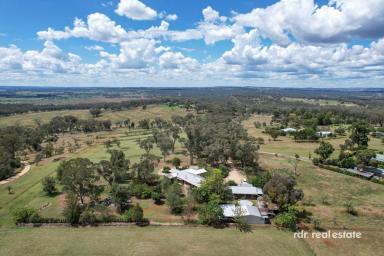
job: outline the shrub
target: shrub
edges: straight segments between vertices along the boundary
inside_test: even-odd
[[[290,213],[294,215],[298,218],[305,218],[305,211],[304,207],[296,205],[292,205],[288,207],[288,213]]]
[[[95,214],[92,210],[87,210],[83,212],[80,215],[79,219],[79,223],[82,225],[93,225],[97,222],[97,218]]]
[[[174,165],[176,168],[180,166],[181,162],[181,161],[178,157],[174,157],[172,160],[173,167]]]
[[[52,196],[56,194],[57,192],[56,186],[56,182],[55,178],[51,177],[45,177],[42,182],[43,190],[47,195]]]
[[[66,206],[63,212],[63,214],[66,220],[73,225],[79,223],[80,217],[82,210],[79,204],[78,203],[76,196],[72,195],[68,195],[66,201]]]
[[[351,156],[343,159],[339,162],[339,166],[345,168],[354,168],[356,165],[356,163],[353,157]]]
[[[237,186],[237,183],[235,181],[231,180],[230,180],[226,182],[226,185],[229,186]]]
[[[314,227],[314,229],[319,230],[321,225],[321,223],[320,219],[314,218],[312,218],[311,221]]]
[[[151,197],[155,204],[160,204],[162,201],[162,195],[158,192],[152,192]]]
[[[153,190],[151,187],[146,184],[135,184],[132,189],[132,192],[137,198],[142,199],[147,199],[151,198],[151,197]]]
[[[354,207],[352,203],[353,202],[347,201],[344,206],[345,206],[346,210],[346,212],[352,215],[357,216],[357,211]]]
[[[320,159],[318,158],[313,158],[312,161],[314,165],[318,166],[320,163]]]
[[[215,227],[220,226],[224,218],[223,211],[219,204],[219,200],[212,200],[207,203],[202,205],[199,209],[198,214],[199,212],[199,219],[202,224],[206,225],[215,226]]]
[[[38,219],[40,218],[36,209],[30,208],[18,208],[14,210],[13,209],[12,215],[13,219],[16,224],[21,223],[29,223],[34,222]]]
[[[124,213],[124,217],[126,220],[127,221],[131,222],[140,223],[143,219],[144,213],[143,215],[143,210],[139,204],[137,203],[127,211]]]
[[[223,177],[224,178],[228,177],[229,173],[229,168],[226,166],[221,164],[219,167],[220,170]]]
[[[165,166],[162,171],[162,173],[166,174],[170,173],[170,168],[167,166]]]
[[[249,179],[249,183],[256,187],[264,187],[265,184],[271,179],[272,175],[268,172],[264,172],[262,173],[257,175],[249,176],[248,181]]]
[[[296,231],[297,229],[297,218],[294,213],[286,212],[285,213],[281,213],[277,215],[274,219],[274,224],[280,227],[285,228],[291,231]]]
[[[261,145],[265,144],[265,141],[263,137],[260,137],[256,138],[256,140],[257,144]]]

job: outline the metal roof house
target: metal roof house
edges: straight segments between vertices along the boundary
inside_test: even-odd
[[[379,162],[384,162],[384,154],[376,154],[376,158],[375,159]]]
[[[204,180],[204,178],[199,175],[196,174],[191,172],[192,171],[187,171],[190,169],[184,170],[171,169],[169,174],[165,175],[170,179],[176,179],[183,182],[185,184],[191,185],[196,187],[200,187],[201,184]]]
[[[255,197],[263,195],[263,192],[261,188],[255,187],[248,183],[244,182],[237,186],[231,186],[229,187],[232,192],[233,195],[237,197]]]
[[[288,127],[281,130],[282,131],[286,133],[296,132],[298,130],[294,128],[290,128]]]
[[[265,224],[267,219],[268,219],[268,215],[265,212],[254,206],[252,202],[247,200],[240,200],[238,206],[237,206],[233,204],[225,204],[220,206],[223,210],[224,217],[228,219],[233,219],[237,214],[241,213],[241,214],[245,219],[248,224]]]
[[[334,133],[330,131],[320,131],[315,133],[320,137],[328,137],[332,135]]]
[[[343,169],[346,171],[362,177],[367,179],[371,179],[374,175],[374,173],[370,172],[364,172],[360,171],[355,168],[356,169]]]

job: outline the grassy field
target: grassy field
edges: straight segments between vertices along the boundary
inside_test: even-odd
[[[310,104],[314,104],[322,106],[341,106],[352,107],[357,106],[357,104],[350,102],[343,102],[336,100],[314,99],[298,98],[288,97],[284,97],[283,100],[290,102],[301,102]]]
[[[97,228],[46,228],[30,229],[24,228],[0,230],[0,255],[14,256],[19,255],[133,255],[213,255],[255,255],[261,253],[266,256],[285,255],[315,255],[304,241],[294,239],[291,233],[283,232],[269,228],[255,230],[251,233],[243,234],[233,229],[220,230],[209,228],[167,227],[147,227],[143,228],[135,227],[101,227]]]
[[[239,253],[247,253],[252,255],[258,252],[267,255],[378,255],[383,252],[384,222],[384,186],[356,178],[315,167],[311,163],[302,161],[299,166],[297,179],[299,187],[304,190],[306,206],[306,210],[319,220],[325,229],[349,229],[363,232],[363,239],[358,241],[344,240],[294,240],[292,233],[280,231],[271,227],[257,229],[249,234],[243,234],[233,229],[220,230],[201,228],[177,227],[150,227],[142,228],[134,227],[66,228],[45,228],[31,229],[14,227],[10,213],[16,207],[28,206],[39,209],[43,217],[60,217],[62,212],[62,196],[48,197],[42,193],[41,181],[45,176],[54,175],[58,163],[54,157],[42,161],[38,166],[34,165],[28,174],[11,183],[13,194],[8,194],[5,184],[0,187],[0,255],[107,255],[180,255],[180,251],[185,255],[231,255]],[[143,152],[136,143],[142,136],[125,136],[126,129],[116,129],[112,131],[79,136],[81,147],[74,153],[66,153],[55,158],[68,159],[75,157],[86,157],[96,162],[109,157],[103,142],[116,137],[121,143],[118,149],[123,150],[132,163],[137,162]],[[280,141],[269,141],[267,136],[253,126],[255,120],[268,122],[269,116],[257,116],[243,123],[250,134],[256,137],[264,137],[266,144],[262,146],[261,151],[280,153],[279,157],[266,154],[260,155],[260,164],[267,169],[276,169],[285,168],[291,170],[292,166],[284,155],[292,156],[297,153],[306,158],[317,147],[318,143],[295,143],[290,137],[282,137]],[[151,200],[138,200],[144,210],[145,217],[158,222],[180,222],[182,218],[170,214],[167,205],[154,205]],[[126,113],[129,118],[151,118],[159,115],[169,119],[175,112],[183,114],[183,110],[169,108],[165,106],[152,106],[146,110],[136,109]],[[188,160],[181,145],[177,144],[175,153],[166,159],[178,156],[188,165]],[[344,204],[350,200],[358,211],[357,217],[346,214]],[[371,140],[370,148],[383,149],[380,140]],[[345,137],[329,140],[336,147],[343,142]],[[89,146],[84,142],[91,138],[95,140],[93,145]],[[160,151],[155,148],[152,153],[160,156]],[[69,140],[68,134],[59,140]],[[166,163],[160,162],[157,171]],[[119,120],[126,114],[120,113]]]
[[[256,115],[243,122],[244,127],[245,127],[250,135],[256,138],[260,137],[264,139],[265,143],[264,145],[261,145],[261,151],[284,154],[286,155],[293,156],[298,153],[301,157],[308,158],[310,154],[314,157],[314,150],[319,147],[319,143],[305,142],[295,142],[291,136],[282,136],[278,137],[274,142],[268,134],[263,133],[264,129],[262,128],[255,128],[254,123],[256,121],[263,122],[268,119],[268,116]],[[335,149],[334,154],[330,157],[337,157],[339,153],[340,147],[338,147],[346,141],[347,135],[342,137],[324,139],[331,143]],[[380,151],[384,151],[384,144],[382,144],[381,140],[377,138],[370,137],[369,148],[374,149]]]
[[[151,119],[158,117],[165,119],[170,119],[174,115],[185,115],[186,110],[178,107],[170,107],[166,105],[150,105],[145,110],[141,108],[137,108],[129,110],[117,111],[106,110],[96,119],[101,120],[111,120],[113,123],[129,118],[137,124],[138,121],[146,118]],[[48,122],[51,119],[56,116],[72,115],[77,117],[81,119],[91,119],[92,117],[89,112],[89,110],[65,110],[61,111],[39,112],[28,113],[9,116],[0,118],[0,127],[15,125],[36,126],[36,119],[44,123]]]
[[[12,188],[13,194],[8,194],[6,187],[9,185],[0,185],[0,225],[11,226],[12,224],[10,213],[14,208],[26,206],[35,208],[40,210],[41,215],[45,217],[61,217],[62,209],[59,201],[63,199],[59,195],[55,197],[46,197],[42,191],[41,181],[45,176],[54,175],[59,162],[55,162],[54,158],[59,158],[62,160],[77,157],[82,157],[87,158],[96,163],[100,161],[109,159],[109,155],[107,149],[101,141],[100,141],[91,146],[84,146],[74,153],[68,153],[44,160],[37,165],[32,166],[31,171],[24,176],[9,184]],[[137,140],[145,137],[141,136],[127,137],[124,133],[125,129],[118,129],[109,134],[105,132],[101,132],[96,134],[104,140],[114,138],[120,139],[120,147],[114,146],[113,148],[123,151],[132,164],[139,161],[141,155],[145,152],[137,145]],[[148,202],[143,202],[145,207],[151,209],[148,213],[150,218],[157,221],[176,222],[180,222],[180,217],[175,217],[168,212],[168,207],[164,206],[157,208],[150,208]],[[169,160],[176,156],[184,160],[184,164],[187,164],[187,159],[183,154],[181,145],[176,142],[175,153],[165,158]],[[160,172],[164,165],[172,166],[162,161],[157,167],[155,172]],[[151,153],[160,156],[162,155],[156,146]],[[158,215],[156,211],[163,214]]]
[[[363,228],[376,229],[380,227],[384,232],[384,186],[357,178],[319,168],[307,162],[301,162],[299,165],[297,178],[298,186],[304,191],[305,197],[305,201],[309,201],[310,205],[305,207],[316,217],[320,219],[322,226],[329,228]],[[293,168],[287,159],[270,155],[264,155],[259,159],[263,168],[271,169],[285,168],[289,170]],[[344,203],[350,200],[358,211],[358,216],[352,216],[346,213]]]

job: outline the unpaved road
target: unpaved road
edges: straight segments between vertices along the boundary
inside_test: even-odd
[[[21,177],[30,171],[31,167],[31,165],[27,162],[22,162],[22,163],[24,166],[22,170],[23,171],[21,171],[15,175],[7,179],[0,181],[0,185],[4,185],[9,183]]]

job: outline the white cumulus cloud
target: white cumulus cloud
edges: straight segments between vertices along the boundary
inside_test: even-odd
[[[137,0],[121,0],[116,10],[116,13],[121,16],[125,16],[134,20],[151,20],[156,18],[157,16],[157,11],[147,6],[143,3]]]

